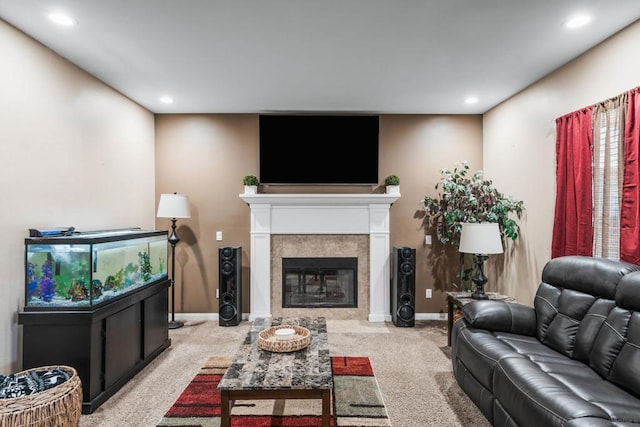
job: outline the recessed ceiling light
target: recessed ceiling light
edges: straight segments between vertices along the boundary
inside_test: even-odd
[[[580,14],[582,15],[576,15],[566,20],[563,24],[565,28],[570,29],[575,29],[583,26],[587,24],[591,21],[591,16],[584,14]]]
[[[161,102],[165,104],[171,104],[175,101],[170,96],[160,96],[160,102]]]
[[[52,12],[47,16],[51,21],[58,25],[66,27],[72,27],[76,25],[77,21],[72,17],[64,13],[60,12]]]
[[[479,101],[477,97],[473,96],[470,96],[466,98],[464,102],[466,103],[464,104],[474,104],[478,102]]]

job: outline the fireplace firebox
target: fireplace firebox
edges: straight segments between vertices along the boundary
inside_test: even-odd
[[[283,308],[299,307],[303,308],[310,307],[328,307],[357,308],[357,257],[313,257],[309,258],[282,258],[283,286]]]

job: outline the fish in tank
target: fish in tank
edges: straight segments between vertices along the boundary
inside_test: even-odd
[[[162,232],[146,232],[145,237],[84,244],[80,238],[69,239],[65,237],[42,239],[27,239],[25,270],[25,306],[33,308],[84,308],[91,307],[159,280],[166,279],[167,240],[166,233]],[[148,233],[158,233],[149,237]],[[30,244],[31,240],[37,244]]]

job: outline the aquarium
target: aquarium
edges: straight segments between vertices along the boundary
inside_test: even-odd
[[[50,309],[91,309],[102,303],[154,283],[167,279],[167,231],[143,231],[139,229],[118,230],[76,233],[70,236],[31,238],[25,239],[26,252],[25,257],[25,310]]]

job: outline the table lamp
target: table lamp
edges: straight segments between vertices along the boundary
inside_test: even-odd
[[[180,240],[176,233],[176,224],[177,218],[190,218],[191,216],[188,196],[181,194],[174,193],[172,194],[161,194],[157,212],[157,217],[162,218],[171,218],[171,234],[168,240],[171,246],[171,281],[172,297],[171,320],[168,325],[168,329],[174,329],[182,327],[184,323],[175,320],[175,249],[176,245]]]
[[[499,227],[497,223],[463,223],[461,233],[459,248],[459,252],[474,254],[476,258],[476,262],[477,266],[476,273],[472,280],[476,285],[476,289],[470,297],[474,299],[488,299],[488,295],[484,291],[484,286],[487,281],[487,277],[483,274],[483,263],[485,255],[503,253],[502,242]]]

